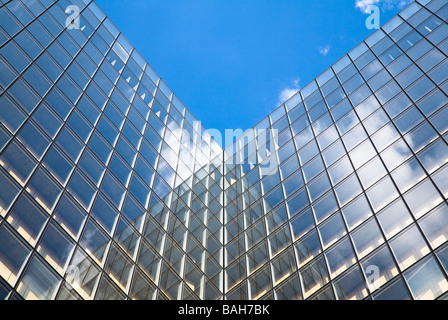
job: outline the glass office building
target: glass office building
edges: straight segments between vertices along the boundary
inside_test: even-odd
[[[444,0],[417,0],[410,5],[225,150],[208,133],[92,0],[0,0],[0,299],[340,299],[442,299],[448,296],[448,2]]]

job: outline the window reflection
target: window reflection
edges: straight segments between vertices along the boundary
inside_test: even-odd
[[[74,247],[74,242],[68,238],[64,231],[59,228],[53,221],[47,228],[44,234],[42,239],[38,245],[37,250],[53,268],[61,274],[65,268],[68,262],[70,256]]]
[[[20,198],[17,203],[14,207],[11,213],[7,218],[8,223],[17,230],[18,233],[21,234],[24,239],[34,246],[41,231],[48,217],[44,210],[27,195],[23,194]]]
[[[411,300],[411,296],[407,289],[404,281],[401,277],[397,277],[397,278],[389,283],[383,288],[373,294],[374,300]]]
[[[35,255],[25,271],[24,275],[19,284],[17,289],[21,296],[28,300],[50,300],[54,298],[58,286],[60,282],[60,278],[36,255]]]
[[[448,166],[445,166],[445,167],[438,171],[433,175],[433,179],[435,184],[442,193],[446,199],[447,197],[448,199],[448,176],[447,178],[448,172]]]
[[[438,139],[435,143],[432,144],[428,147],[420,152],[417,156],[422,162],[423,165],[428,172],[431,173],[433,172],[443,165],[448,162],[448,147],[442,139]]]
[[[338,299],[343,300],[361,300],[367,296],[367,289],[364,282],[361,272],[358,266],[355,266],[343,276],[335,281],[335,288],[336,294]]]
[[[384,246],[380,249],[379,249],[370,255],[363,261],[361,263],[365,273],[367,276],[367,282],[370,290],[374,291],[381,287],[387,282],[398,274],[398,269],[395,263],[391,253],[387,246]],[[379,271],[379,274],[374,273]]]
[[[436,248],[448,241],[448,208],[446,205],[442,205],[425,216],[419,223],[424,233],[431,244],[432,248]]]
[[[438,193],[434,186],[429,179],[427,179],[421,183],[411,190],[404,195],[405,200],[415,217],[419,218],[425,214],[430,210],[442,202],[443,200]]]
[[[304,284],[305,294],[308,297],[314,293],[322,287],[329,281],[328,274],[323,257],[322,256],[304,268],[301,272]]]
[[[259,123],[254,129],[278,129],[276,145],[251,130],[224,151],[206,134],[193,116],[93,1],[83,13],[86,17],[82,30],[72,32],[62,31],[66,15],[61,4],[31,6],[24,1],[4,7],[0,42],[7,43],[0,50],[1,85],[6,89],[0,100],[0,299],[225,299],[430,299],[447,297],[448,243],[448,213],[445,201],[448,193],[447,61],[447,25],[442,21],[447,11],[444,1],[415,2]],[[245,161],[242,165],[223,164],[221,158]],[[71,271],[79,270],[79,279],[73,279]]]
[[[329,265],[331,278],[335,278],[336,277],[346,270],[352,265],[356,262],[355,255],[352,246],[348,237],[346,238],[330,249],[325,254]]]
[[[394,200],[398,195],[398,193],[391,179],[387,176],[384,178],[375,185],[368,190],[367,189],[367,194],[372,204],[375,211],[377,212],[383,208],[388,204]]]
[[[20,143],[13,141],[6,149],[0,158],[0,164],[4,169],[8,171],[11,176],[19,183],[23,186],[37,164],[37,162],[33,156],[22,147]]]
[[[8,282],[12,287],[16,281],[22,266],[32,250],[21,240],[17,236],[14,231],[9,228],[5,223],[0,229],[0,276]]]
[[[91,220],[89,220],[86,226],[80,241],[81,245],[90,256],[101,266],[109,241],[109,240],[105,233],[99,228],[99,226]]]
[[[352,233],[352,238],[360,259],[364,257],[379,246],[385,242],[381,234],[380,229],[375,219],[371,219],[371,220],[367,222],[362,226]]]
[[[399,235],[390,242],[391,247],[398,261],[401,270],[404,270],[413,264],[417,261],[422,257],[429,253],[429,249],[426,244],[421,234],[415,225],[414,225]]]
[[[334,216],[324,223],[319,227],[319,231],[324,247],[327,248],[340,239],[346,234],[346,230],[344,226],[343,221],[339,213],[336,213]]]
[[[322,252],[317,233],[315,230],[314,230],[305,237],[297,242],[296,243],[296,250],[299,260],[299,265],[301,266],[305,265],[315,257]]]
[[[425,300],[434,299],[443,293],[448,290],[448,282],[435,261],[433,256],[429,256],[429,257],[420,262],[403,275],[408,283],[414,298],[418,300]]]

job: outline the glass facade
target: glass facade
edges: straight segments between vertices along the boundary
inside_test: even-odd
[[[0,0],[0,299],[319,299],[443,299],[448,293],[448,5],[446,0],[416,0],[225,150],[208,133],[92,0]]]

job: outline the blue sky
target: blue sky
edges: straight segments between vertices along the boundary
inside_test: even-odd
[[[278,106],[282,100],[299,88],[303,87],[373,32],[364,26],[368,15],[364,12],[367,5],[376,3],[381,9],[381,26],[412,0],[213,0],[96,0],[97,3],[169,86],[206,129],[212,128],[222,130],[240,128],[244,130],[252,127]]]

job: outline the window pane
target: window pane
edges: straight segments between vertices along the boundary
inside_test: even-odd
[[[328,250],[325,254],[329,265],[331,278],[335,278],[336,277],[346,270],[356,262],[355,255],[352,246],[348,237],[347,237],[332,248]]]
[[[375,219],[371,219],[370,221],[366,223],[354,232],[353,231],[352,237],[355,247],[358,253],[358,256],[360,259],[364,257],[383,243],[385,242],[381,234],[380,229]]]
[[[410,294],[406,288],[406,286],[404,282],[401,277],[397,278],[382,289],[375,293],[373,296],[375,300],[411,300],[411,298]]]
[[[109,234],[111,234],[115,224],[118,214],[117,210],[101,195],[99,195],[96,200],[92,210],[92,215]]]
[[[338,205],[337,204],[336,199],[332,191],[330,191],[330,192],[316,202],[313,203],[313,209],[316,217],[317,223],[319,223],[331,215],[338,209]]]
[[[68,188],[71,193],[76,200],[84,207],[84,209],[88,211],[93,200],[96,190],[95,186],[88,181],[80,171],[78,168],[74,173],[69,184]]]
[[[343,221],[339,213],[337,213],[331,218],[326,222],[319,227],[319,230],[324,247],[327,248],[340,239],[347,233],[344,226]]]
[[[350,203],[344,208],[342,210],[344,216],[347,223],[349,229],[352,230],[366,220],[371,216],[372,216],[372,212],[369,205],[367,200],[364,194],[361,194],[359,197]]]
[[[48,217],[41,207],[35,203],[32,199],[25,194],[23,194],[20,198],[17,203],[14,207],[11,213],[7,218],[7,220],[17,231],[27,241],[34,246],[38,236],[40,233]]]
[[[426,180],[405,194],[404,197],[406,202],[409,206],[412,212],[416,218],[419,218],[425,214],[430,210],[442,202],[443,200],[438,193],[436,189],[430,180],[426,178]]]
[[[46,135],[31,121],[28,121],[25,125],[20,131],[17,138],[37,159],[40,159],[50,143],[50,141]]]
[[[398,193],[390,178],[386,177],[374,186],[368,190],[367,189],[367,194],[372,204],[375,211],[377,212],[381,209],[388,204],[398,196]]]
[[[28,185],[27,190],[42,207],[50,213],[56,203],[56,201],[60,194],[62,190],[61,186],[47,173],[45,169],[39,168],[33,177]]]
[[[103,181],[102,187],[101,189],[111,202],[118,208],[120,208],[122,201],[124,197],[125,190],[123,186],[110,174],[112,173],[107,173]]]
[[[37,248],[37,250],[53,268],[61,274],[62,274],[66,267],[70,256],[75,245],[75,243],[71,240],[69,238],[62,229],[59,228],[56,223],[50,222]]]
[[[299,261],[300,267],[306,264],[319,254],[322,252],[317,233],[314,229],[310,234],[305,237],[297,242],[295,246]]]
[[[1,122],[11,133],[15,133],[27,116],[24,111],[5,94],[0,99],[0,118]]]
[[[53,300],[60,282],[60,278],[36,255],[35,255],[25,271],[23,276],[18,286],[18,291],[26,300]]]
[[[379,288],[387,282],[398,274],[398,269],[395,263],[391,253],[387,246],[383,246],[383,247],[375,252],[369,256],[361,263],[365,273],[368,277],[367,282],[371,291],[373,291]]]
[[[335,281],[335,289],[338,299],[343,300],[360,300],[364,299],[367,295],[367,290],[365,286],[365,282],[360,270],[358,266],[356,266],[349,271],[343,276]]]
[[[87,214],[68,194],[64,194],[54,214],[55,219],[65,231],[71,235],[75,239],[77,239],[81,226],[85,220]]]
[[[292,228],[295,238],[299,238],[301,237],[314,227],[314,221],[313,216],[311,210],[307,209],[302,212],[292,219],[290,223],[291,223]]]
[[[438,139],[437,141],[432,144],[427,148],[423,150],[417,155],[420,160],[425,168],[429,173],[433,172],[443,165],[448,162],[448,147],[442,139]]]
[[[399,263],[400,269],[403,270],[407,268],[429,252],[429,248],[427,247],[423,238],[416,226],[414,225],[398,236],[390,242],[393,251]]]
[[[88,256],[82,250],[78,248],[74,254],[70,264],[69,268],[66,273],[66,280],[71,286],[75,288],[80,295],[86,300],[89,300],[93,298],[94,290],[99,279],[100,275],[100,270]]]
[[[437,248],[448,240],[448,208],[446,205],[442,205],[442,206],[436,209],[423,218],[419,223],[424,233],[431,244],[432,248]]]
[[[93,220],[89,220],[86,226],[82,237],[80,241],[81,247],[84,248],[87,253],[101,266],[108,245],[110,240],[102,230]]]
[[[445,198],[448,198],[448,166],[445,166],[445,167],[435,173],[433,176],[434,181],[439,190],[441,191]]]
[[[402,200],[400,198],[384,209],[378,214],[378,218],[387,238],[389,239],[412,223],[413,221],[412,217]]]
[[[7,224],[3,224],[0,230],[0,276],[8,282],[12,286],[14,286],[16,280],[20,270],[23,264],[29,255],[31,251],[29,247],[22,241],[16,236],[15,232],[10,229]]]
[[[307,297],[311,295],[324,286],[329,280],[328,275],[323,258],[324,257],[320,257],[301,271],[302,276],[304,285],[305,293]]]
[[[44,165],[58,180],[64,186],[74,166],[73,164],[63,153],[57,146],[53,145],[53,146],[48,152],[44,160]]]
[[[26,181],[29,177],[36,166],[37,162],[33,156],[22,147],[20,143],[13,141],[7,148],[3,153],[0,159],[0,163],[15,179],[18,182],[23,186]]]
[[[336,193],[341,207],[348,203],[349,202],[353,199],[359,194],[360,194],[362,190],[358,180],[355,174],[353,174],[336,187]]]
[[[433,257],[431,256],[418,263],[418,264],[403,274],[408,283],[413,295],[416,300],[428,300],[436,298],[448,290],[448,282]]]

